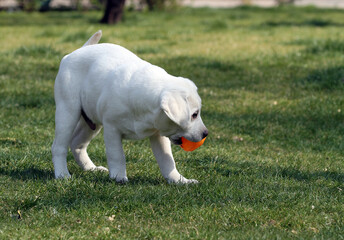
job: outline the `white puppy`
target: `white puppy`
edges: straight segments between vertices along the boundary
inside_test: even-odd
[[[71,177],[67,167],[66,155],[70,146],[77,163],[84,170],[107,170],[105,167],[96,167],[87,154],[86,149],[89,143],[99,132],[103,125],[107,159],[110,177],[119,182],[128,182],[125,158],[122,146],[122,139],[141,139],[149,137],[152,149],[164,178],[173,183],[192,183],[198,181],[186,179],[177,171],[171,150],[170,140],[175,144],[181,144],[181,136],[191,141],[197,142],[207,136],[208,132],[201,119],[201,100],[197,92],[197,88],[193,82],[185,78],[171,76],[164,70],[141,59],[128,50],[120,46],[111,44],[97,44],[101,36],[100,30],[88,40],[83,47],[67,55],[62,59],[55,83],[55,100],[56,104],[55,129],[55,138],[52,147],[52,158],[55,170],[55,178],[62,178]]]

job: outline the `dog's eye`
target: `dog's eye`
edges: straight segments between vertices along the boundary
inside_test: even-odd
[[[199,111],[196,111],[196,112],[192,114],[192,120],[196,119],[198,115]]]

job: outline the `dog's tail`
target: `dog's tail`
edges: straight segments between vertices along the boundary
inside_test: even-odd
[[[87,42],[82,46],[84,47],[90,45],[97,44],[101,38],[102,34],[102,31],[100,30],[98,31],[89,38]]]

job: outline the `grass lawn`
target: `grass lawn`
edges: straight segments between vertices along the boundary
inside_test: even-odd
[[[186,9],[163,13],[127,12],[123,23],[116,26],[99,25],[97,21],[101,18],[102,12],[0,13],[0,239],[125,239],[344,239],[344,221],[344,11],[309,8],[285,8],[269,9],[249,8],[223,9]],[[68,180],[54,180],[50,149],[54,136],[54,110],[53,87],[60,60],[63,56],[79,47],[98,29],[103,29],[103,42],[113,42],[126,47],[144,59],[164,68],[171,74],[188,77],[196,83],[203,101],[202,117],[210,132],[205,144],[196,151],[189,153],[176,146],[172,146],[178,169],[185,177],[199,179],[199,184],[186,186],[168,185],[160,174],[147,140],[124,142],[129,183],[123,186],[110,180],[106,173],[82,172],[69,153],[68,163],[72,178]],[[90,145],[88,153],[97,165],[106,165],[104,141],[101,134]]]

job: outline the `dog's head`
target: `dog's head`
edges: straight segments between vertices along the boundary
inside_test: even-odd
[[[164,115],[160,119],[159,129],[161,134],[168,137],[172,143],[178,145],[182,144],[181,137],[183,137],[192,142],[198,142],[208,135],[208,131],[201,118],[201,99],[198,94],[196,85],[190,80],[182,78],[178,78],[181,83],[176,87],[164,90],[161,94],[160,99],[160,107]]]

